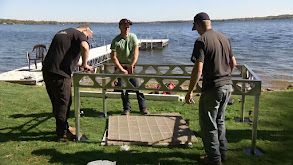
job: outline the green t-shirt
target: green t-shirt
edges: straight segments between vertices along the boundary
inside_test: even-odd
[[[127,38],[123,38],[120,34],[115,37],[112,41],[112,43],[110,49],[117,52],[117,57],[120,63],[123,64],[131,64],[131,63],[133,59],[134,53],[134,49],[133,51],[134,46],[138,45],[138,40],[136,35],[130,32]]]

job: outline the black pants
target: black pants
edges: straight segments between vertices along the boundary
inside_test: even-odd
[[[57,136],[62,136],[66,134],[69,127],[68,124],[67,120],[69,117],[70,111],[70,107],[72,103],[71,82],[71,78],[67,78],[53,73],[43,71],[43,75],[44,81],[46,85],[47,92],[50,98],[52,104],[53,112],[56,122],[56,132]]]

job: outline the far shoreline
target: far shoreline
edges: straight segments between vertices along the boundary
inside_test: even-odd
[[[1,19],[0,17],[0,24],[5,25],[21,24],[34,25],[50,24],[54,25],[61,24],[117,24],[117,22],[82,22],[84,21],[78,22],[68,22],[48,21],[42,21],[26,20],[6,19]],[[293,19],[293,14],[284,14],[282,15],[275,16],[257,17],[240,18],[224,19],[217,19],[211,20],[214,22],[236,21],[243,21],[262,20],[268,20],[287,19]],[[192,20],[172,20],[168,21],[159,21],[139,22],[133,22],[136,24],[143,24],[162,23],[177,23],[192,22]]]

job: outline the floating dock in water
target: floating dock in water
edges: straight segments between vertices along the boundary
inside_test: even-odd
[[[30,70],[28,66],[2,73],[0,73],[0,81],[23,84],[28,85],[35,85],[43,81],[42,70],[41,72],[42,67],[42,63],[40,62],[36,64],[38,69],[34,69],[36,68],[35,64],[30,65]],[[110,52],[111,54],[110,44],[109,44],[107,45],[106,45],[90,49],[88,61],[89,65],[94,66],[96,66],[100,64],[109,60],[110,60]],[[144,50],[147,49],[160,48],[165,47],[168,43],[169,39],[139,39],[139,47]]]
[[[141,50],[144,50],[156,48],[162,48],[168,45],[169,39],[139,39],[139,46]]]

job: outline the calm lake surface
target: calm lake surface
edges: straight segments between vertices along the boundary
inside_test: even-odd
[[[252,70],[256,72],[263,81],[263,86],[269,87],[276,82],[293,82],[293,19],[283,19],[281,20],[245,21],[212,22],[213,29],[223,33],[231,39],[232,47],[238,64],[247,64]],[[152,38],[169,38],[169,44],[166,48],[146,51],[140,51],[140,55],[138,63],[143,64],[191,64],[190,57],[193,49],[193,45],[195,41],[199,36],[196,31],[191,31],[192,25],[191,21],[183,23],[164,23],[134,24],[131,28],[131,32],[136,34],[139,39]],[[27,66],[26,51],[31,51],[33,46],[37,44],[43,44],[49,47],[52,39],[57,31],[70,27],[76,27],[79,25],[0,25],[0,73],[26,66]],[[120,32],[117,24],[94,24],[90,25],[94,33],[94,37],[97,43],[102,44],[110,44],[112,39]]]

